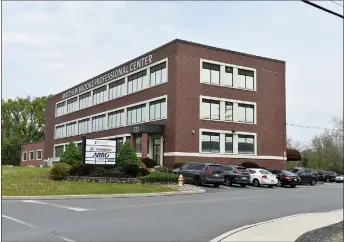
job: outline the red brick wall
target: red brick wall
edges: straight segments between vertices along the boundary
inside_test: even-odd
[[[23,144],[21,147],[21,163],[20,161],[21,166],[30,166],[32,165],[38,167],[43,163],[44,158],[44,141],[42,141],[40,142],[35,143]],[[43,151],[42,152],[41,160],[37,160],[37,151],[39,150]],[[27,158],[25,162],[23,159],[23,153],[26,152],[27,152]],[[33,159],[30,159],[30,151],[34,151],[34,155]]]

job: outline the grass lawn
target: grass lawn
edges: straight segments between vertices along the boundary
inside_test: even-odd
[[[163,186],[153,185],[131,184],[97,183],[81,182],[57,181],[49,180],[48,176],[49,174],[50,168],[13,167],[6,167],[2,166],[2,196],[17,196],[62,195],[101,194],[116,194],[139,193],[164,192],[175,191],[174,189]]]

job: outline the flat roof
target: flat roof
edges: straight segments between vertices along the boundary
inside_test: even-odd
[[[132,59],[120,65],[103,72],[100,74],[96,76],[92,77],[87,80],[80,83],[71,87],[51,96],[49,99],[61,94],[82,84],[86,83],[111,71],[127,65],[128,64],[149,54],[153,52],[155,52],[165,48],[170,45],[177,43],[180,43],[188,45],[196,46],[202,48],[219,51],[222,52],[244,56],[252,58],[260,59],[264,60],[278,63],[285,64],[285,61],[281,60],[264,57],[235,51],[230,50],[216,47],[193,42],[180,39],[175,39],[165,44],[146,53]]]

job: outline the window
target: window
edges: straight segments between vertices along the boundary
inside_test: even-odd
[[[80,153],[81,155],[83,151],[82,148],[82,143],[77,143],[76,145]]]
[[[165,119],[166,117],[166,99],[162,99],[162,100],[155,101],[150,103],[150,107],[149,114],[151,122],[153,120]]]
[[[225,137],[225,153],[233,153],[233,135],[229,134],[226,134]]]
[[[218,86],[220,83],[220,65],[212,64],[204,62],[202,64],[202,73],[201,77],[202,79],[201,81],[205,83],[217,84]]]
[[[61,116],[65,114],[65,108],[66,102],[63,102],[56,105],[56,114],[57,118],[59,116]]]
[[[116,128],[121,127],[125,125],[124,120],[124,110],[120,110],[118,111],[117,111],[109,113],[108,118],[108,127],[111,128]]]
[[[78,110],[78,102],[77,97],[76,97],[69,99],[67,102],[67,113],[69,113],[74,112]]]
[[[210,165],[206,168],[209,170],[210,170],[214,172],[219,171],[217,172],[222,172],[223,171],[223,167],[219,165]]]
[[[34,160],[34,151],[30,151],[29,154],[29,160]]]
[[[223,170],[225,171],[229,171],[232,170],[231,167],[225,166],[223,166]]]
[[[77,135],[77,123],[75,122],[73,122],[66,125],[66,136],[68,137]]]
[[[98,88],[94,90],[93,91],[93,105],[98,105],[96,104],[103,103],[105,101],[106,93],[106,86],[104,86],[99,88]]]
[[[150,86],[152,86],[159,85],[159,84],[167,82],[167,75],[166,62],[164,62],[155,66],[151,67],[150,72]]]
[[[220,118],[220,101],[211,100],[205,99],[203,99],[202,102],[201,115],[202,119],[208,119],[219,120]]]
[[[254,136],[250,135],[238,135],[238,153],[241,154],[254,154]]]
[[[144,122],[146,121],[146,117],[145,111],[146,105],[144,104],[142,105],[137,106],[129,108],[128,107],[127,114],[127,124],[129,125]]]
[[[226,102],[225,105],[225,120],[228,121],[233,121],[233,103],[230,102]]]
[[[112,100],[120,97],[124,95],[125,80],[124,78],[122,79],[109,84],[109,100]]]
[[[223,78],[223,82],[225,86],[227,86],[232,87],[233,85],[233,67],[227,67],[226,65],[225,70],[224,76]]]
[[[92,99],[91,92],[86,92],[88,93],[85,93],[79,96],[79,109],[83,109],[91,106],[92,104]]]
[[[138,136],[134,139],[136,139],[136,145],[135,149],[136,153],[141,153],[142,149],[142,137],[140,136]]]
[[[257,172],[254,170],[249,170],[250,175],[251,174],[255,174]]]
[[[206,152],[219,153],[220,151],[220,134],[215,133],[211,133],[203,132],[202,135],[202,152]]]
[[[92,118],[92,132],[105,130],[106,128],[106,115],[104,114],[105,115],[100,115]]]
[[[78,121],[78,133],[81,134],[85,134],[89,132],[89,127],[90,119],[86,119]]]
[[[57,126],[55,132],[55,137],[58,138],[62,138],[66,136],[66,130],[65,125],[59,125],[61,126]]]
[[[241,122],[250,123],[254,123],[254,105],[242,104],[238,104],[238,121]]]
[[[131,136],[127,136],[126,139],[127,142],[128,140],[131,144]]]
[[[26,161],[27,159],[27,152],[23,152],[22,155],[22,161]]]
[[[144,71],[139,72],[128,77],[128,94],[134,93],[139,91],[147,87],[147,70],[142,70]]]
[[[36,153],[36,160],[41,160],[42,158],[42,150],[37,150]]]
[[[238,69],[238,76],[237,83],[237,87],[247,89],[254,90],[254,71],[251,71],[242,69]]]
[[[62,145],[58,145],[60,146],[55,146],[54,157],[59,157],[63,154],[64,150],[64,146]]]

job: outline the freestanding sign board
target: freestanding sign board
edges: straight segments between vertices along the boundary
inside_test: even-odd
[[[116,162],[116,141],[112,140],[90,139],[85,139],[85,149],[84,158],[85,164],[105,164],[114,165]]]

